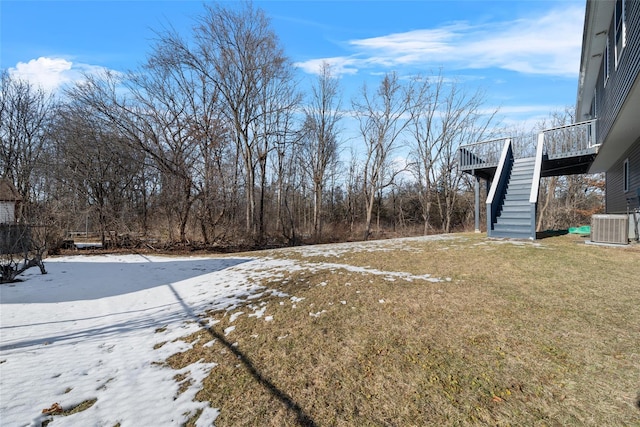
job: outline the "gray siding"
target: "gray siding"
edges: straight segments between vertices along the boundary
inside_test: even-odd
[[[606,201],[606,213],[627,213],[627,198],[636,196],[636,189],[640,187],[640,139],[638,139],[631,148],[625,153],[621,157],[615,164],[606,174],[606,191],[605,195]],[[628,158],[629,160],[629,191],[625,193],[623,190],[623,162]],[[638,201],[634,199],[633,203],[637,206]]]
[[[640,73],[640,0],[625,0],[626,12],[626,45],[623,51],[617,69],[615,65],[615,32],[613,26],[613,16],[609,33],[610,51],[610,77],[605,87],[603,68],[606,61],[602,61],[601,69],[597,83],[596,94],[596,106],[598,117],[597,139],[599,144],[603,142],[610,130],[636,78]]]

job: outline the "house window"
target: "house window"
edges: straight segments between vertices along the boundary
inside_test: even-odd
[[[604,86],[606,87],[610,74],[610,39],[607,35],[604,53],[604,59],[603,63],[604,71]]]
[[[614,21],[615,29],[615,54],[616,62],[615,64],[617,68],[621,55],[626,43],[626,38],[625,9],[625,4],[624,0],[616,0]]]
[[[625,193],[629,191],[629,160],[627,159],[626,158],[623,164],[623,190]]]

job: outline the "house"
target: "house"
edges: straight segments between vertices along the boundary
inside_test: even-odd
[[[0,224],[12,223],[16,223],[16,207],[22,200],[18,192],[10,180],[6,179],[0,179]]]
[[[578,88],[575,124],[545,130],[532,138],[505,138],[460,146],[460,170],[476,177],[476,231],[479,231],[479,195],[480,181],[485,180],[487,187],[487,233],[489,237],[536,238],[536,221],[539,181],[540,177],[605,172],[605,212],[615,215],[594,216],[592,220],[592,240],[610,243],[627,243],[638,217],[628,214],[629,210],[640,205],[640,0],[587,0]],[[601,237],[599,230],[606,231]]]
[[[627,214],[628,204],[638,206],[637,193],[640,185],[640,2],[632,0],[601,1],[588,0],[586,9],[576,115],[585,119],[597,118],[597,136],[598,152],[589,170],[590,173],[606,172],[605,209],[608,214]]]

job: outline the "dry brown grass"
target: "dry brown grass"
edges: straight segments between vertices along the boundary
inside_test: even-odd
[[[392,250],[357,251],[306,256],[300,250],[264,251],[260,255],[293,259],[307,267],[264,285],[304,299],[296,302],[282,296],[250,301],[255,309],[262,302],[271,321],[248,316],[252,308],[235,309],[246,313],[232,322],[237,328],[226,337],[223,332],[230,324],[230,313],[209,313],[221,323],[184,339],[196,343],[190,351],[172,356],[166,363],[177,369],[199,360],[217,363],[197,397],[221,410],[216,426],[351,425],[640,425],[640,250],[589,246],[573,236],[552,237],[535,243],[517,244],[489,240],[474,234],[461,234],[452,239],[433,241],[405,241]],[[406,272],[416,275],[430,274],[451,281],[433,282],[422,280],[389,279],[386,275],[349,271],[343,267],[323,268],[317,263],[334,263],[392,272]],[[215,338],[213,346],[202,346]]]

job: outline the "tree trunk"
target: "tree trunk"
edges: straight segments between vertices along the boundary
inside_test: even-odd
[[[548,182],[547,192],[544,203],[541,207],[538,214],[538,219],[536,227],[536,231],[541,231],[545,219],[545,215],[550,202],[555,192],[555,189],[557,177],[551,177]]]
[[[322,183],[318,181],[314,181],[314,208],[313,215],[314,237],[314,241],[318,242],[321,236],[321,208],[323,188]]]
[[[372,214],[375,197],[375,193],[371,192],[368,198],[366,209],[366,217],[365,228],[363,236],[363,240],[368,240],[370,236],[370,231],[372,219]]]

